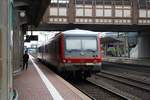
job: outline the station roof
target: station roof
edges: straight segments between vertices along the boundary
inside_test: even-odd
[[[50,0],[14,0],[14,6],[17,10],[24,11],[26,15],[27,19],[27,24],[29,25],[33,25],[37,26],[39,23],[46,9],[50,3]]]
[[[28,25],[32,25],[36,26],[39,25],[40,22],[43,16],[45,11],[46,11],[46,9],[50,4],[58,2],[63,1],[63,2],[66,1],[67,4],[69,1],[70,0],[14,0],[14,4],[15,8],[19,9],[17,10],[22,10],[26,12],[27,18],[27,23]],[[113,4],[120,5],[124,4],[125,5],[131,5],[133,0],[95,0],[96,4],[112,5]],[[139,0],[139,7],[142,8],[150,8],[150,5],[149,0]],[[85,4],[92,4],[90,3],[94,0],[80,0],[76,0],[77,5],[78,4],[82,3],[80,4],[83,4],[83,1],[84,1]]]

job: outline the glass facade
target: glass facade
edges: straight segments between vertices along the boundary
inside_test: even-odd
[[[96,24],[121,24],[125,25],[126,24],[131,25],[132,23],[135,24],[133,18],[133,17],[137,17],[138,18],[136,22],[138,24],[150,24],[150,0],[137,0],[139,4],[134,4],[136,3],[131,0],[72,0],[51,0],[51,3],[49,7],[48,12],[49,12],[48,17],[44,17],[49,19],[47,20],[49,21],[44,21],[47,23],[68,23],[71,18],[72,22],[72,23],[85,24],[83,23]],[[133,10],[137,10],[138,11],[133,11]],[[137,7],[136,9],[133,7]],[[70,4],[71,3],[73,4]]]
[[[49,17],[48,21],[51,22],[55,22],[53,23],[58,22],[63,22],[63,23],[67,22],[67,17],[66,19],[67,15],[67,11],[69,0],[51,0],[51,3],[48,9],[47,8],[48,12],[48,15],[52,17]]]
[[[75,5],[76,3],[76,16],[83,16],[92,17],[92,5],[93,1],[91,0],[92,1],[86,0],[81,0],[83,1],[79,0],[76,0]]]
[[[78,23],[89,23],[110,24],[114,23],[115,24],[131,24],[132,10],[132,5],[131,0],[74,0],[76,1],[75,4],[76,11],[74,12],[76,13],[75,16],[76,20],[74,20]]]
[[[149,24],[150,22],[150,18],[149,20],[150,16],[150,0],[138,0],[139,5],[138,9],[139,7],[139,18],[138,23],[141,24]]]
[[[87,23],[104,24],[131,24],[132,22],[132,4],[131,0],[75,0],[71,1],[67,0],[51,0],[51,3],[49,7],[48,12],[49,12],[48,17],[44,17],[47,18],[48,18],[49,23],[67,23],[69,18],[68,16],[72,16],[74,23]],[[69,4],[72,3],[74,4]]]

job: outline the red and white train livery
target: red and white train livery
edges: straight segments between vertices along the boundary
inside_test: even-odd
[[[65,72],[67,75],[67,71],[68,72],[76,73],[79,72],[83,73],[86,77],[90,75],[91,73],[95,72],[99,72],[101,68],[102,59],[101,54],[101,48],[100,37],[100,33],[91,31],[83,30],[75,29],[77,30],[72,30],[61,32],[57,34],[45,45],[40,46],[38,49],[38,58],[43,60],[55,66],[59,72]]]

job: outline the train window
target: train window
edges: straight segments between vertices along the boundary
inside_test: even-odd
[[[66,49],[69,50],[81,50],[81,40],[77,39],[67,39],[66,42]]]
[[[82,40],[82,46],[83,50],[95,50],[93,51],[97,50],[97,44],[96,39],[85,39],[87,40]]]
[[[95,50],[93,51],[97,50],[97,41],[95,37],[85,37],[87,38],[83,37],[75,37],[77,38],[73,37],[72,38],[70,37],[66,39],[66,50]]]

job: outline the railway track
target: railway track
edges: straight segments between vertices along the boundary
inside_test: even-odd
[[[104,61],[103,64],[103,69],[108,68],[120,68],[121,69],[134,71],[143,73],[148,74],[150,73],[150,66],[146,65],[130,64],[122,63],[112,62],[108,62]]]
[[[106,67],[101,72],[101,73],[96,74],[89,78],[86,79],[88,80],[81,80],[77,79],[68,81],[81,91],[87,95],[93,100],[150,100],[150,88],[149,73],[144,73],[144,71],[140,72],[135,70],[131,70],[130,68],[115,67],[114,64],[111,68],[111,64],[109,67],[105,66],[102,67]]]
[[[137,87],[145,90],[150,91],[150,84],[144,82],[134,79],[128,78],[126,75],[126,77],[122,75],[118,75],[117,73],[114,73],[106,71],[102,71],[102,72],[97,74],[97,76],[101,76],[109,78],[122,83]]]
[[[129,66],[125,68],[125,66],[121,65],[121,67],[117,67],[119,66],[118,64],[116,68],[114,63],[112,67],[110,63],[109,67],[106,66],[106,65],[102,67],[106,67],[100,73],[93,75],[85,81],[79,82],[76,84],[72,84],[83,92],[97,100],[121,100],[125,99],[130,100],[150,100],[150,75],[146,69],[150,69],[146,66],[147,67],[143,67],[143,70],[138,66],[134,66]],[[137,67],[137,71],[136,68]],[[142,71],[140,71],[141,69]],[[130,68],[131,67],[133,68]]]
[[[102,87],[108,90],[109,91],[113,92],[122,96],[127,99],[134,100],[150,100],[150,78],[149,69],[150,67],[146,66],[141,66],[131,65],[126,67],[126,63],[125,65],[123,65],[112,63],[114,64],[111,63],[107,64],[103,64],[103,67],[101,72],[97,74],[92,76],[93,77],[88,78],[88,82],[89,81]]]
[[[87,80],[82,80],[78,81],[80,80],[76,81],[74,79],[74,83],[72,80],[71,83],[72,84],[81,91],[87,95],[93,100],[127,100],[125,98],[112,92],[105,89],[96,84],[91,82]]]
[[[144,85],[150,85],[150,72],[148,72],[150,69],[150,67],[146,66],[140,66],[136,65],[138,66],[134,65],[126,66],[126,63],[124,66],[123,64],[119,66],[119,64],[115,63],[112,64],[111,62],[108,66],[108,64],[103,64],[103,66],[102,73],[109,74],[113,76],[122,77],[122,78],[134,81],[137,81],[139,83],[144,83]],[[150,89],[150,86],[148,86],[149,87]]]
[[[122,82],[119,81],[112,78],[107,77],[99,74],[100,75],[94,75],[90,78],[88,78],[88,82],[89,81],[95,84],[96,84],[105,89],[107,89],[107,90],[119,95],[127,99],[128,100],[150,100],[150,91],[144,89],[138,88],[140,87],[135,86]]]

